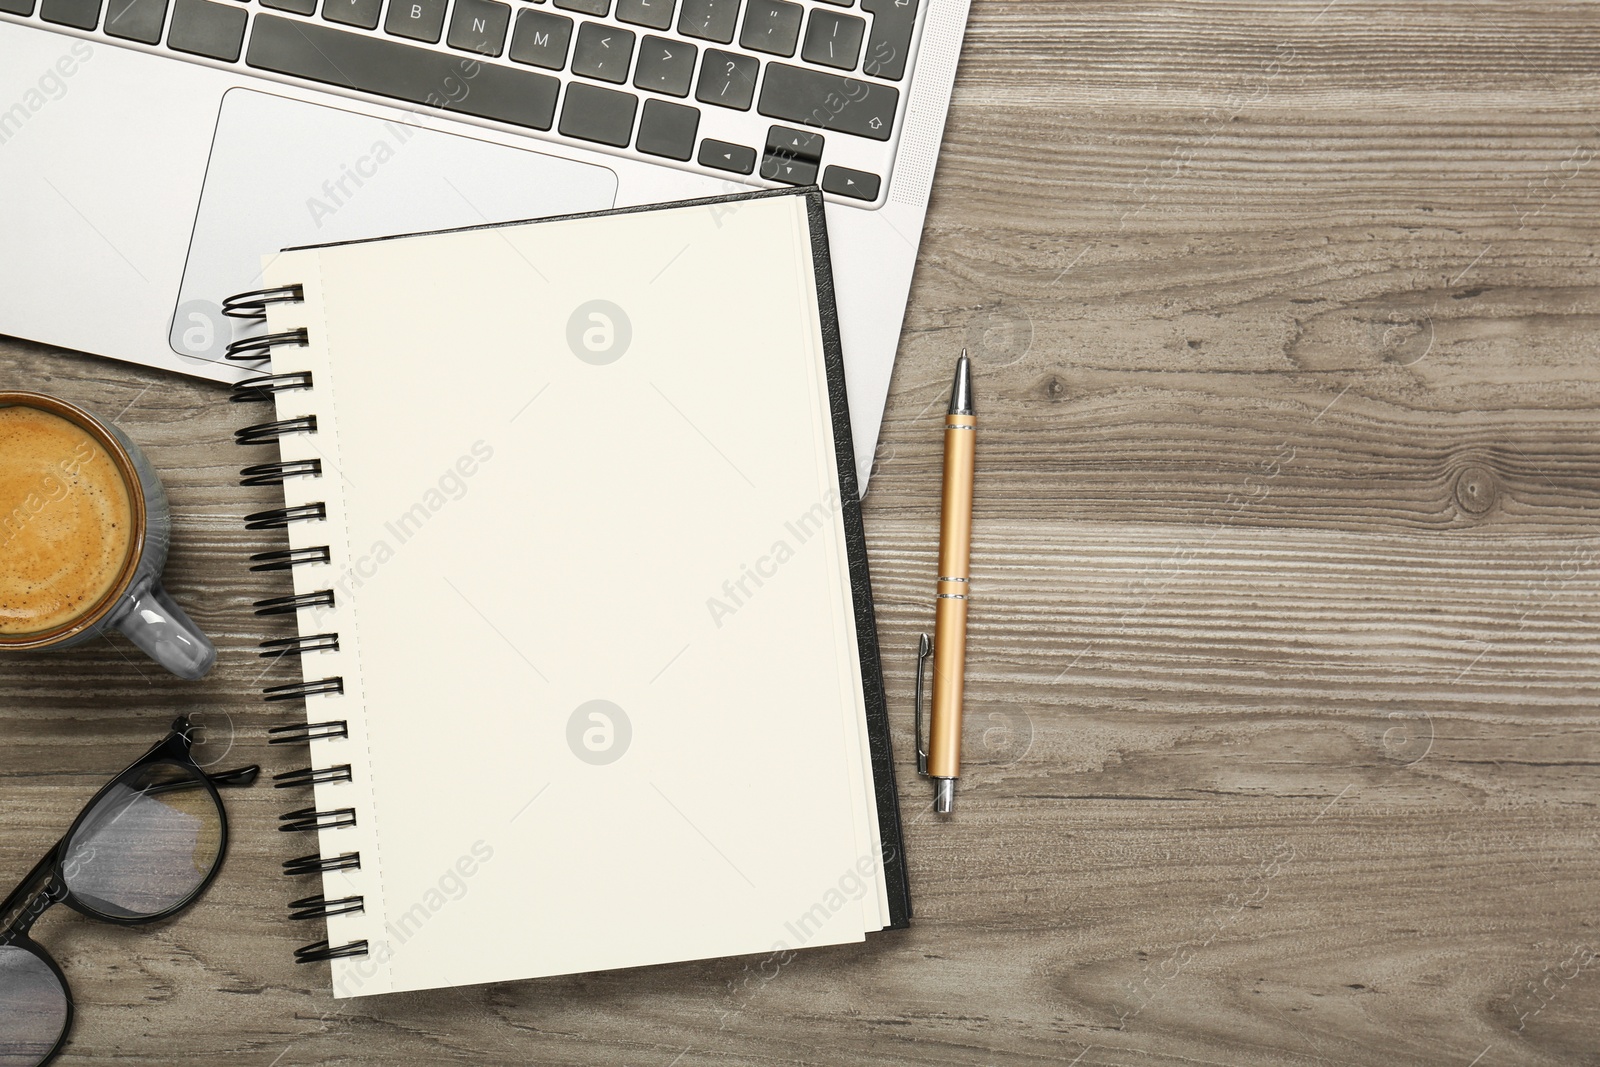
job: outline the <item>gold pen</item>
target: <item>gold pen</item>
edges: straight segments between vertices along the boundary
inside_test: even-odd
[[[959,777],[974,478],[975,422],[969,359],[964,349],[957,363],[945,428],[939,559],[934,640],[921,634],[916,689],[918,771],[934,781],[934,808],[939,815],[952,812],[956,782]],[[927,744],[923,747],[921,717],[924,664],[931,654],[933,661],[932,701]]]

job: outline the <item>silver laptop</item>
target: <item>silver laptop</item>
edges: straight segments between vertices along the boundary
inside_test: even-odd
[[[247,372],[222,358],[237,321],[219,314],[221,299],[259,286],[260,255],[283,247],[708,196],[755,187],[819,183],[824,189],[859,473],[869,474],[969,4],[961,0],[0,0],[0,332],[223,382]]]

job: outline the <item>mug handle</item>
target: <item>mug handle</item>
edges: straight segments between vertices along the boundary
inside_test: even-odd
[[[142,589],[130,591],[130,606],[115,624],[133,643],[158,663],[175,675],[186,680],[198,680],[209,672],[216,660],[216,649],[184,611],[173,602],[158,581]]]

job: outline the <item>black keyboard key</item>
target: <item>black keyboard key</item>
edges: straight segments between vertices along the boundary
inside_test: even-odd
[[[672,23],[675,0],[617,0],[615,17],[620,21],[659,30],[668,29]]]
[[[168,47],[184,52],[232,62],[239,58],[247,20],[246,9],[236,4],[225,5],[204,0],[176,0],[167,37]]]
[[[825,141],[824,137],[820,134],[775,125],[770,128],[767,136],[766,147],[768,153],[776,152],[786,154],[789,158],[809,160],[815,162],[821,158]]]
[[[725,44],[732,41],[737,21],[739,0],[683,0],[678,23],[678,30],[680,34]]]
[[[702,142],[697,159],[700,165],[716,169],[742,174],[750,174],[754,168],[756,157],[755,149],[708,138]]]
[[[257,15],[246,58],[249,66],[538,130],[550,129],[560,83],[550,76],[407,45],[382,37],[351,33],[308,22],[265,13]],[[178,0],[180,8],[185,2],[199,3],[204,0]]]
[[[900,81],[905,72],[918,9],[918,0],[861,0],[862,10],[874,16],[863,71],[871,76]]]
[[[280,10],[302,15],[311,15],[315,13],[317,0],[260,0],[262,7]],[[113,9],[116,4],[116,0],[112,0]]]
[[[167,0],[110,0],[103,29],[108,35],[149,44],[159,44],[166,14]]]
[[[100,11],[100,0],[41,0],[39,13],[41,18],[48,22],[87,30],[95,28],[99,21]]]
[[[609,12],[610,0],[555,0],[555,7],[596,16],[604,16]]]
[[[819,9],[812,12],[807,25],[804,43],[801,54],[804,61],[845,70],[853,70],[859,59],[866,21],[857,17]]]
[[[0,12],[3,12],[25,16],[32,15],[34,6],[34,0],[0,0]]]
[[[794,56],[797,45],[803,11],[801,5],[782,0],[748,0],[740,40],[742,48],[788,57]]]
[[[635,95],[579,82],[568,83],[558,131],[564,135],[618,147],[626,147],[632,139],[632,127],[638,101]]]
[[[769,180],[779,181],[794,185],[809,185],[815,182],[819,164],[809,160],[798,160],[781,153],[775,153],[770,150],[762,157],[761,176]]]
[[[861,200],[872,201],[876,199],[880,188],[881,180],[878,175],[866,172],[838,166],[830,166],[825,169],[821,185],[824,191]]]
[[[898,89],[814,70],[774,62],[768,64],[758,107],[759,113],[768,117],[885,141],[891,136],[899,95]]]
[[[825,141],[822,135],[775,125],[769,129],[760,172],[762,177],[797,185],[811,184],[815,181]]]
[[[441,36],[447,0],[391,0],[384,26],[386,33],[428,43],[437,43]]]
[[[448,46],[488,56],[499,56],[503,50],[511,10],[509,5],[488,0],[456,0],[447,37]]]
[[[572,70],[574,74],[619,84],[626,81],[635,42],[635,34],[631,31],[595,22],[585,22],[580,27],[572,59]]]
[[[371,30],[378,25],[383,0],[323,0],[322,18],[329,21]]]
[[[641,114],[636,145],[639,151],[681,161],[688,161],[694,153],[700,111],[694,107],[648,98]]]
[[[508,57],[514,61],[553,70],[560,70],[565,66],[573,25],[573,19],[548,12],[523,9],[519,12]]]
[[[760,62],[753,57],[711,49],[707,49],[695,95],[698,101],[748,111],[752,102]]]
[[[686,96],[690,89],[698,48],[694,44],[653,36],[645,36],[641,42],[633,83],[638,88],[681,97]]]

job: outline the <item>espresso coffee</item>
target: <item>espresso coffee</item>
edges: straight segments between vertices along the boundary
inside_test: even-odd
[[[126,481],[115,460],[90,433],[64,418],[37,408],[14,405],[0,408],[0,635],[35,634],[67,624],[93,610],[118,582],[133,545],[133,510]]]

